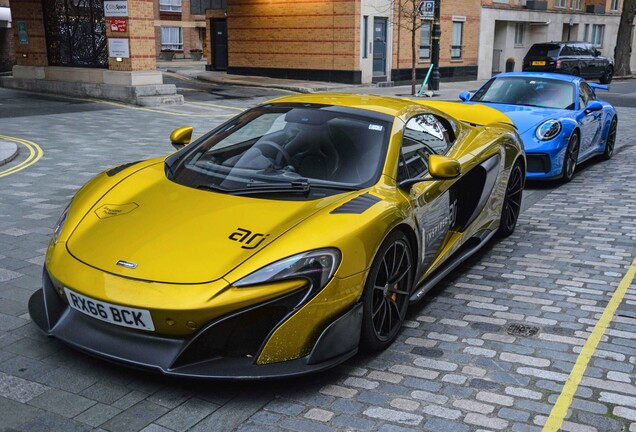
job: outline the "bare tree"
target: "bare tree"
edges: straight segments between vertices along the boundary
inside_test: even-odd
[[[631,55],[633,33],[632,32],[633,24],[636,12],[636,0],[624,0],[623,8],[617,36],[617,40],[614,53],[615,65],[615,70],[614,74],[620,76],[631,75],[630,63]]]
[[[394,0],[395,20],[399,31],[404,28],[409,34],[411,38],[411,94],[416,95],[416,70],[417,50],[419,46],[418,33],[422,25],[422,20],[419,15],[418,6],[421,0]]]
[[[393,13],[392,15],[386,10],[382,12],[392,17],[388,20],[398,29],[397,38],[397,63],[396,68],[399,69],[400,53],[400,42],[402,30],[406,30],[410,37],[411,41],[411,93],[413,96],[416,92],[416,64],[419,45],[418,32],[422,25],[422,20],[419,15],[418,6],[421,0],[392,0],[391,5]]]

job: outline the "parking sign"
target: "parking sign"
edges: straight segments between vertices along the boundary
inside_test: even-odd
[[[434,17],[434,13],[435,1],[431,0],[427,0],[425,1],[421,1],[418,6],[418,12],[421,19],[432,20]]]

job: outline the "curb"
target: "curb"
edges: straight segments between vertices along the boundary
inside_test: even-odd
[[[4,165],[10,162],[18,155],[19,151],[17,144],[7,141],[0,141],[0,166]]]
[[[320,87],[312,87],[289,84],[277,83],[261,83],[244,80],[234,80],[218,79],[214,77],[210,77],[204,74],[197,74],[196,78],[200,80],[217,84],[235,85],[242,86],[265,88],[279,89],[292,91],[300,93],[313,93],[317,92],[340,91],[346,88],[350,88],[350,86]]]

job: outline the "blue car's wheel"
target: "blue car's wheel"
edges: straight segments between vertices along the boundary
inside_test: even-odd
[[[501,237],[505,237],[510,235],[514,232],[517,222],[521,207],[523,187],[523,174],[521,166],[518,161],[512,168],[508,181],[501,214],[500,225],[497,234]]]
[[[604,160],[610,159],[613,155],[615,146],[617,126],[617,120],[615,116],[611,122],[607,138],[604,152],[602,156]]]
[[[388,236],[380,247],[375,257],[367,278],[362,299],[363,307],[363,319],[361,337],[361,348],[374,351],[386,349],[396,337],[404,321],[409,302],[414,269],[410,244],[405,234],[400,231],[395,231]]]
[[[571,181],[574,176],[578,161],[579,147],[579,135],[577,131],[574,131],[570,137],[566,150],[564,159],[563,166],[562,178],[563,182],[567,182]]]

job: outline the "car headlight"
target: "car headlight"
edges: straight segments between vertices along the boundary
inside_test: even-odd
[[[54,229],[53,236],[53,243],[56,245],[62,230],[67,217],[70,206],[70,203],[64,210],[57,222]]]
[[[562,127],[560,122],[556,120],[547,120],[538,127],[535,134],[538,139],[544,141],[550,140],[556,137],[561,131]]]
[[[239,287],[243,287],[288,279],[305,278],[311,282],[312,291],[323,288],[332,278],[341,260],[341,254],[339,250],[334,248],[327,248],[302,253],[280,260],[258,270],[234,283],[233,285]]]

